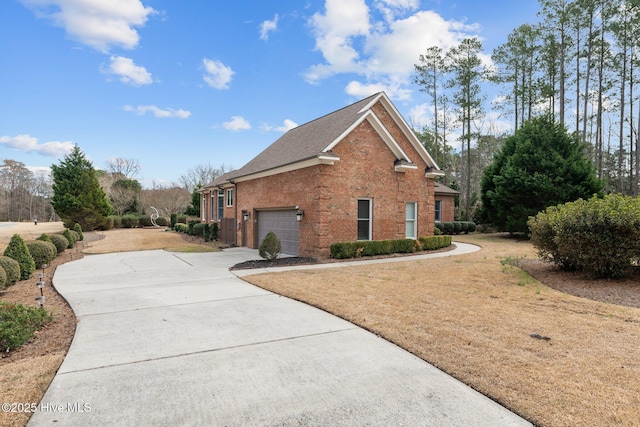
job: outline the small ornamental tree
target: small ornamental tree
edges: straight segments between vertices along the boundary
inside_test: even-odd
[[[600,193],[604,186],[604,182],[596,177],[595,169],[585,154],[586,145],[579,141],[578,136],[570,136],[562,125],[556,122],[552,115],[545,115],[527,122],[511,136],[506,139],[502,150],[494,159],[492,165],[485,169],[481,183],[482,210],[480,219],[485,223],[490,223],[500,230],[517,233],[528,233],[527,219],[548,207],[589,197]]]
[[[17,261],[20,267],[20,279],[23,280],[29,279],[35,270],[36,266],[33,258],[31,255],[25,242],[20,235],[14,234],[4,252],[4,255]]]
[[[270,261],[277,259],[280,254],[282,249],[280,240],[273,231],[269,231],[261,243],[259,247],[259,255],[264,258]]]

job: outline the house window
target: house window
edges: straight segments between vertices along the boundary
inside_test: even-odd
[[[417,228],[416,224],[417,212],[417,202],[406,202],[406,238],[417,239]]]
[[[211,191],[210,206],[210,220],[212,221],[216,218],[214,217],[215,211],[215,198],[214,193],[215,192]]]
[[[437,222],[441,222],[441,211],[442,205],[441,200],[436,200],[435,203],[435,221]]]
[[[357,220],[358,223],[357,228],[357,240],[371,240],[371,229],[372,231],[371,222],[372,213],[371,208],[371,199],[358,199],[358,203]]]
[[[200,202],[201,220],[204,221],[205,221],[206,217],[206,204],[205,200],[204,193],[201,193],[200,196]]]
[[[226,189],[226,206],[229,207],[233,206],[233,191],[232,189],[228,189],[227,191]]]
[[[225,217],[224,216],[224,194],[222,190],[218,190],[218,201],[217,205],[218,211],[217,219],[220,220]]]

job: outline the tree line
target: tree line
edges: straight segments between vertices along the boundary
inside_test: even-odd
[[[588,146],[587,155],[596,168],[597,176],[605,180],[605,191],[637,196],[640,172],[640,139],[637,132],[640,127],[640,59],[638,55],[640,26],[640,0],[539,0],[540,6],[536,23],[525,23],[515,28],[504,43],[492,51],[490,67],[482,61],[483,48],[480,39],[470,37],[447,51],[437,46],[428,47],[415,64],[414,80],[426,94],[433,108],[432,122],[415,132],[447,173],[447,184],[460,189],[460,216],[469,219],[478,200],[482,170],[490,165],[494,154],[500,152],[505,135],[497,130],[495,119],[489,121],[485,107],[486,95],[483,91],[483,83],[495,83],[502,93],[491,105],[491,109],[510,122],[514,132],[534,117],[549,113]],[[459,134],[460,150],[454,150],[452,137]]]
[[[141,168],[139,161],[120,157],[109,160],[104,169],[96,169],[86,158],[78,146],[57,165],[52,165],[52,174],[47,170],[31,170],[23,163],[5,158],[0,165],[0,221],[52,221],[61,219],[55,211],[77,210],[78,222],[81,218],[89,217],[98,211],[99,215],[151,214],[147,209],[151,206],[157,208],[161,216],[168,218],[173,214],[194,213],[199,216],[199,197],[195,202],[193,196],[196,190],[222,174],[228,166],[213,167],[210,163],[197,165],[180,176],[179,182],[169,183],[161,183],[153,182],[150,188],[143,188],[138,178]],[[98,224],[83,224],[91,228]],[[88,212],[83,209],[90,205]]]

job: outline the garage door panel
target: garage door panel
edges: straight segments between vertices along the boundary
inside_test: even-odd
[[[260,244],[269,231],[273,231],[281,241],[282,247],[282,252],[291,255],[298,255],[299,251],[299,239],[298,224],[295,210],[278,210],[274,211],[258,211],[258,240]]]

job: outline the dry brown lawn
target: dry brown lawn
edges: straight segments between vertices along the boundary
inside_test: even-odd
[[[314,305],[363,327],[408,350],[536,424],[548,426],[637,426],[640,422],[640,296],[640,287],[636,279],[616,284],[635,296],[636,307],[625,307],[578,297],[554,290],[504,261],[536,258],[531,244],[493,235],[472,235],[455,238],[482,245],[483,251],[457,257],[322,270],[304,270],[251,276],[244,279],[269,290]],[[557,273],[550,279],[547,270],[547,279],[553,282],[574,281],[577,287],[589,287],[584,278]]]
[[[558,272],[536,260],[531,245],[494,235],[471,235],[455,239],[482,245],[483,251],[457,257],[322,270],[309,270],[251,276],[248,280],[267,289],[310,303],[362,326],[410,351],[537,424],[548,426],[590,425],[638,425],[640,414],[640,287],[637,278],[618,282],[591,282],[580,276]],[[0,402],[39,402],[65,355],[75,330],[75,318],[71,310],[53,288],[46,286],[46,308],[54,312],[54,322],[42,329],[29,344],[0,357]],[[93,253],[147,249],[164,249],[188,251],[216,250],[156,228],[86,233],[86,241],[79,249],[65,252],[46,270],[48,284],[57,265]],[[16,227],[0,229],[0,250],[15,232],[30,240],[45,232],[61,231],[62,224],[24,223]],[[34,306],[35,279],[20,282],[0,294],[0,299]],[[29,415],[0,413],[0,425],[25,425]],[[515,262],[542,279],[542,284],[515,266]],[[531,333],[549,340],[532,338]]]
[[[60,264],[82,258],[87,253],[92,254],[136,250],[167,249],[172,251],[195,252],[219,250],[210,244],[205,245],[183,235],[158,229],[141,229],[125,230],[119,229],[95,233],[85,233],[85,241],[77,244],[76,248],[67,250],[57,257],[45,271],[45,309],[53,313],[55,320],[37,332],[35,338],[15,351],[0,355],[0,403],[39,403],[65,357],[75,332],[76,321],[74,313],[63,298],[50,286],[55,269]],[[27,222],[0,228],[0,251],[3,251],[13,234],[19,234],[25,240],[33,240],[43,233],[56,233],[64,230],[62,223],[40,223],[36,226]],[[20,303],[29,307],[38,306],[34,299],[39,293],[35,283],[39,280],[35,274],[31,279],[21,281],[0,293],[0,301]],[[0,426],[24,426],[30,417],[28,413],[8,413],[0,412]]]

